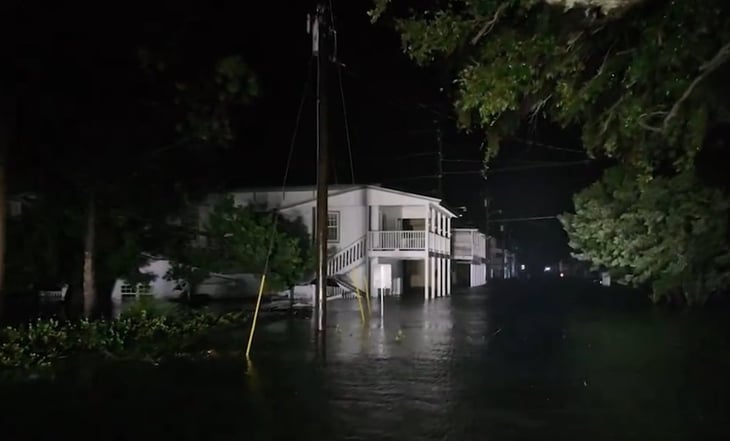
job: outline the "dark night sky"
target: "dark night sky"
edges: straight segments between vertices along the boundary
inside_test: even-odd
[[[132,62],[135,48],[144,45],[176,47],[193,63],[237,52],[253,67],[261,84],[261,95],[240,120],[238,146],[220,156],[216,162],[202,166],[201,173],[224,178],[229,186],[260,185],[280,185],[311,52],[310,38],[305,32],[306,14],[313,10],[313,2],[243,2],[191,3],[181,2],[157,6],[124,4],[125,8],[111,9],[106,5],[72,7],[60,4],[53,9],[38,9],[24,2],[20,10],[6,4],[0,12],[6,21],[6,41],[14,55],[47,51],[58,55],[59,64],[86,62],[93,69],[114,70],[116,64]],[[437,174],[435,118],[441,119],[445,160],[463,160],[444,163],[444,171],[479,171],[482,137],[477,133],[470,136],[455,129],[448,98],[433,69],[418,68],[403,55],[397,35],[384,25],[372,25],[366,12],[371,3],[367,0],[334,1],[339,59],[345,65],[342,72],[357,183],[381,183],[419,192],[434,193],[438,187],[436,178],[412,179]],[[488,191],[499,214],[492,213],[492,218],[554,215],[571,208],[570,195],[597,177],[597,167],[577,166],[493,174],[485,181],[478,173],[443,176],[444,197],[451,206],[467,206],[475,222],[483,222],[482,196]],[[562,230],[555,221],[510,224],[508,228],[523,247],[541,262],[555,259],[566,252]],[[290,184],[314,183],[315,136],[315,103],[311,87],[299,127]],[[571,161],[583,159],[585,155],[517,141],[508,143],[492,168],[530,165],[537,161]],[[351,181],[338,84],[335,73],[330,97],[335,180],[341,184]],[[553,130],[533,128],[520,135],[521,139],[561,147],[580,149],[575,137]]]

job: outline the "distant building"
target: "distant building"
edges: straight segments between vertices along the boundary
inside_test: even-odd
[[[505,249],[498,246],[498,242],[496,238],[490,236],[487,240],[487,256],[488,278],[495,279],[508,279],[517,277],[518,273],[517,268],[517,259],[516,254],[508,249]]]
[[[454,228],[452,231],[452,244],[453,274],[452,276],[455,286],[466,287],[474,287],[486,284],[487,274],[487,244],[486,235],[475,228]]]

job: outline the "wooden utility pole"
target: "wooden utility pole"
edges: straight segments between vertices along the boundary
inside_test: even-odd
[[[317,57],[317,160],[318,164],[317,171],[316,222],[315,231],[316,255],[317,264],[315,298],[315,314],[317,330],[323,333],[326,329],[327,280],[328,240],[328,155],[329,151],[328,100],[328,72],[330,65],[330,53],[329,40],[330,34],[329,11],[325,1],[320,1],[317,6],[315,15],[310,24],[311,28],[313,55]]]

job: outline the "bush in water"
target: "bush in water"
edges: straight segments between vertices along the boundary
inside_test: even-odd
[[[87,354],[110,358],[155,359],[169,355],[184,355],[190,352],[199,338],[214,330],[229,326],[246,324],[250,316],[249,312],[238,312],[219,315],[192,311],[174,314],[161,314],[145,309],[135,309],[123,314],[118,320],[78,321],[61,321],[53,319],[39,319],[24,326],[7,327],[0,332],[0,370],[35,370],[53,367],[58,361]]]

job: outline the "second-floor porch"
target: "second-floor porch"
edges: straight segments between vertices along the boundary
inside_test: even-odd
[[[370,218],[367,236],[368,252],[374,256],[407,256],[419,257],[433,253],[447,256],[451,254],[451,219],[453,215],[438,203],[428,202],[422,205],[404,205],[400,206],[384,205],[370,207]]]
[[[446,236],[432,232],[408,230],[387,230],[383,231],[369,231],[367,240],[368,246],[368,250],[375,253],[382,252],[415,251],[436,253],[441,254],[446,256],[450,255],[450,238]]]
[[[452,230],[452,242],[453,248],[452,253],[452,257],[457,260],[478,262],[482,262],[486,259],[487,253],[487,243],[486,236],[475,228],[460,228]]]

